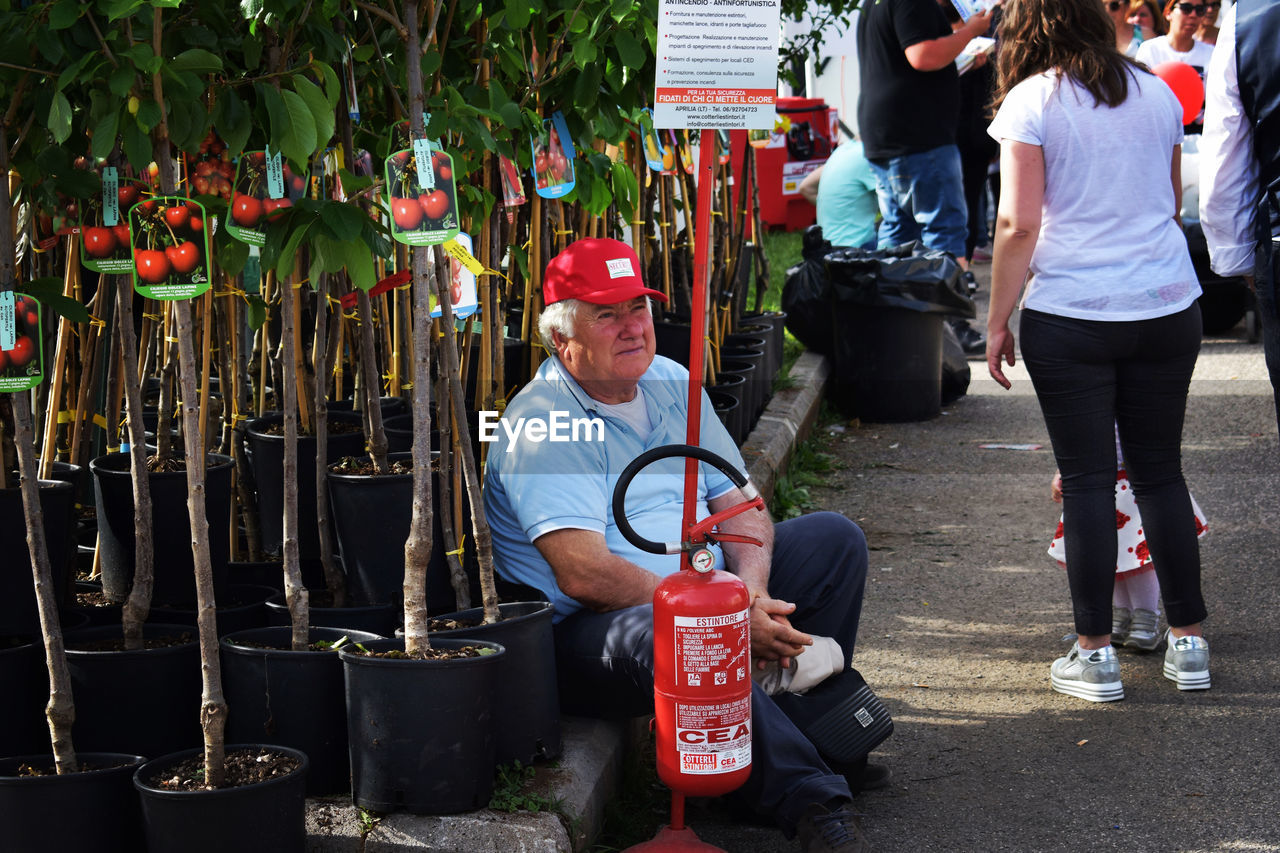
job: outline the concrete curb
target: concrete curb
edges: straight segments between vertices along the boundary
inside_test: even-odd
[[[563,754],[557,762],[537,766],[533,790],[557,802],[565,819],[553,812],[503,813],[485,809],[459,815],[431,816],[391,813],[363,826],[360,813],[347,796],[308,799],[306,821],[309,853],[574,853],[585,849],[601,832],[605,806],[617,788],[623,756],[632,738],[631,724],[565,716],[562,722]],[[816,419],[829,373],[828,361],[821,356],[805,352],[790,371],[791,387],[776,392],[741,450],[751,479],[767,502],[772,497],[780,471],[784,470],[797,442],[805,438]]]

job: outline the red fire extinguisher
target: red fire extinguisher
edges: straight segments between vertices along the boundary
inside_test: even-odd
[[[623,472],[613,494],[613,515],[621,533],[636,547],[654,554],[682,554],[681,570],[666,577],[656,590],[653,603],[655,707],[658,776],[674,791],[672,828],[681,828],[683,796],[713,797],[732,791],[747,781],[751,762],[751,690],[749,618],[750,598],[747,588],[737,576],[715,568],[715,554],[705,546],[710,542],[733,541],[764,545],[759,539],[714,531],[718,524],[746,510],[764,508],[763,499],[742,473],[716,454],[697,446],[675,445],[654,448],[635,459]],[[748,500],[694,524],[684,542],[658,543],[640,537],[625,518],[625,494],[630,481],[640,470],[656,460],[688,456],[716,466],[742,491]]]

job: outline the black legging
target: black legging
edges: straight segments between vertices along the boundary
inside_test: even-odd
[[[1021,350],[1040,403],[1062,478],[1065,549],[1076,631],[1082,635],[1109,635],[1117,550],[1114,492],[1116,476],[1114,429],[1118,427],[1126,470],[1141,512],[1144,530],[1160,583],[1169,625],[1180,627],[1198,623],[1207,616],[1200,588],[1200,562],[1193,511],[1181,468],[1181,439],[1189,384],[1201,341],[1201,317],[1197,303],[1174,315],[1139,321],[1109,322],[1073,319],[1025,309],[1021,318]]]

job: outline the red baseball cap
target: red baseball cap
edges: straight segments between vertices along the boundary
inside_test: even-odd
[[[602,238],[583,238],[572,243],[552,259],[546,268],[543,283],[544,304],[549,305],[572,298],[599,305],[613,304],[648,295],[666,303],[667,298],[662,292],[645,287],[640,275],[640,264],[636,253],[626,244],[617,240]]]

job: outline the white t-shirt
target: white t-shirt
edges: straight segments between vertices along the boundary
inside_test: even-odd
[[[1034,275],[1024,303],[1027,308],[1073,318],[1112,321],[1132,321],[1173,314],[1188,307],[1201,292],[1183,234],[1173,219],[1176,209],[1170,169],[1174,149],[1182,142],[1181,107],[1168,87],[1152,75],[1134,71],[1127,99],[1116,108],[1096,105],[1088,91],[1053,71],[1026,78],[1008,93],[988,131],[993,138],[1041,146],[1045,161],[1045,189],[1040,233],[1030,265]]]
[[[1198,41],[1193,41],[1191,50],[1184,53],[1174,49],[1170,43],[1168,36],[1161,36],[1156,38],[1142,42],[1139,46],[1136,59],[1151,68],[1168,61],[1180,62],[1192,66],[1203,80],[1208,63],[1214,51],[1214,46]]]

